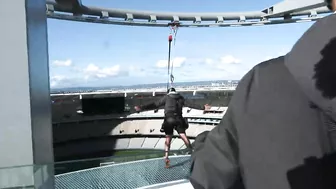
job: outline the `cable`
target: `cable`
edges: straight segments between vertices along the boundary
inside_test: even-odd
[[[171,44],[174,39],[174,47],[175,47],[177,31],[180,24],[179,22],[172,22],[167,25],[170,26],[170,33],[168,39],[169,44],[168,57],[168,75],[167,88],[168,91],[169,87],[169,82],[171,83],[170,87],[173,87],[174,80],[173,71],[174,63],[174,59],[170,65],[172,47]],[[174,33],[174,38],[173,36]]]
[[[170,79],[171,85],[173,85],[174,81],[174,77],[173,73],[174,67],[174,60],[176,59],[173,59],[171,64]],[[177,25],[176,27],[175,25],[173,29],[174,36],[173,41],[174,39],[173,48],[173,56],[174,58],[174,54],[175,50],[174,52],[176,41],[176,37],[178,29]]]
[[[170,65],[171,51],[171,45],[173,38],[171,34],[170,34],[168,38],[169,45],[168,56],[168,64],[167,71],[168,75],[167,88],[167,92],[169,88],[169,81],[170,77],[169,79],[170,73]]]

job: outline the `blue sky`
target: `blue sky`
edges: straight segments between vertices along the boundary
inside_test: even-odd
[[[167,78],[167,68],[158,66],[162,62],[167,62],[168,46],[167,38],[169,34],[169,28],[161,28],[106,25],[74,22],[48,19],[49,52],[51,87],[102,86],[125,85],[166,82]],[[248,70],[261,61],[287,53],[300,36],[311,26],[312,22],[295,24],[251,27],[215,28],[180,28],[177,35],[176,44],[173,51],[174,64],[178,67],[174,68],[175,82],[229,79],[240,79]],[[238,1],[220,0],[172,0],[168,1],[160,0],[81,0],[84,5],[113,8],[181,12],[225,12],[261,10],[280,1],[277,0],[242,0]]]

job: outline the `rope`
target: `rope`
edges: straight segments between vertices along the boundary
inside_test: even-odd
[[[167,92],[169,88],[169,81],[170,77],[169,79],[170,73],[170,65],[171,51],[171,47],[172,37],[170,34],[168,39],[169,41],[168,59],[168,63],[167,72],[168,77],[167,84]]]
[[[174,39],[173,47],[174,46],[175,48],[176,41],[176,37],[179,23],[178,22],[174,22],[167,25],[172,27],[170,27],[170,32],[168,40],[169,42],[168,60],[168,75],[167,88],[168,91],[169,87],[169,82],[171,83],[170,87],[172,87],[174,82],[173,67],[174,69],[174,59],[170,65],[172,47],[171,44]]]
[[[171,67],[171,72],[170,77],[171,85],[173,85],[174,79],[173,73],[174,67],[174,59],[173,59]],[[176,25],[173,30],[174,34],[173,41],[174,39],[174,43],[173,46],[174,48],[172,49],[175,49],[176,39],[176,37],[178,29]],[[174,53],[176,51],[173,51],[173,55]],[[173,56],[174,58],[174,55]]]

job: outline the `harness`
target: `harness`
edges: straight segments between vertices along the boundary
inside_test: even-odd
[[[169,97],[171,96],[167,95],[167,98],[169,98],[169,100],[173,100],[175,101],[173,105],[174,105],[174,110],[172,110],[168,112],[166,112],[165,117],[164,125],[166,123],[166,119],[168,118],[172,118],[176,120],[176,121],[180,121],[182,125],[186,130],[187,129],[189,128],[189,124],[187,118],[183,118],[181,108],[184,106],[181,103],[181,97],[177,98]],[[176,127],[177,125],[173,126]]]
[[[182,114],[181,110],[179,109],[183,108],[180,106],[184,106],[179,103],[181,103],[180,99],[181,101],[181,97],[177,98],[174,98],[168,95],[167,96],[168,99],[169,97],[169,101],[174,101],[174,103],[172,104],[174,107],[173,109],[175,110],[169,110],[171,111],[167,112],[167,115],[181,116]]]

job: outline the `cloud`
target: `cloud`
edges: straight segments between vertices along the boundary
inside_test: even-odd
[[[83,85],[85,82],[85,80],[81,77],[79,77],[75,75],[71,76],[65,75],[58,74],[60,75],[52,75],[50,78],[50,87],[53,88],[59,88],[79,86]]]
[[[147,71],[143,68],[138,66],[132,65],[131,64],[128,68],[129,72],[129,75],[132,76],[140,76],[145,77],[143,76],[148,76],[149,74],[147,73],[151,72],[147,70]]]
[[[206,80],[229,79],[239,79],[248,71],[247,67],[240,58],[238,58],[232,55],[227,55],[220,57],[216,57],[204,58],[200,61],[199,61],[195,64],[190,65],[187,70],[182,70],[184,71],[180,73],[184,80]]]
[[[212,58],[206,58],[202,61],[201,62],[211,66],[214,66],[219,69],[225,69],[229,66],[232,65],[236,65],[241,63],[242,61],[239,59],[231,55],[228,55],[214,59]]]
[[[206,58],[202,61],[204,65],[204,63],[211,66],[214,68],[218,69],[227,70],[229,68],[234,68],[239,67],[239,66],[242,61],[239,59],[231,55],[228,55],[214,59],[212,58]]]
[[[187,58],[185,57],[178,57],[174,58],[172,61],[171,59],[171,64],[173,64],[174,68],[178,68],[183,66],[182,65],[186,62]],[[167,68],[168,64],[168,60],[160,60],[156,63],[156,67],[161,68]]]
[[[220,63],[223,64],[237,64],[241,63],[241,60],[232,56],[233,55],[228,55],[226,56],[220,57]]]
[[[53,88],[67,87],[88,85],[94,82],[107,82],[109,78],[114,78],[128,75],[129,71],[127,70],[123,70],[120,65],[116,65],[104,67],[101,67],[95,64],[88,64],[86,67],[85,65],[79,66],[80,65],[74,66],[68,66],[68,70],[62,70],[62,72],[51,70],[50,85]],[[57,65],[71,65],[70,61],[64,61],[63,63],[57,62]]]
[[[58,87],[62,85],[63,85],[64,82],[68,80],[69,79],[65,76],[61,75],[54,75],[56,76],[51,76],[50,79],[50,87]]]
[[[145,72],[145,69],[138,66],[130,65],[129,67],[129,71],[136,72]]]
[[[94,64],[89,64],[87,67],[82,70],[82,71],[85,75],[85,79],[92,78],[103,78],[114,77],[118,76],[122,73],[125,73],[121,71],[120,65],[116,65],[109,67],[101,68],[98,66]]]
[[[214,63],[214,60],[210,58],[207,58],[203,61],[207,64],[210,65]]]
[[[225,70],[231,72],[237,72],[236,70],[238,69],[239,72],[239,65],[241,62],[241,60],[231,55],[227,55],[222,57],[221,58],[220,56],[219,61],[216,62],[216,67],[219,69]]]
[[[62,67],[68,67],[72,66],[72,60],[69,59],[67,60],[62,61],[64,60],[54,60],[52,63],[53,66]]]

